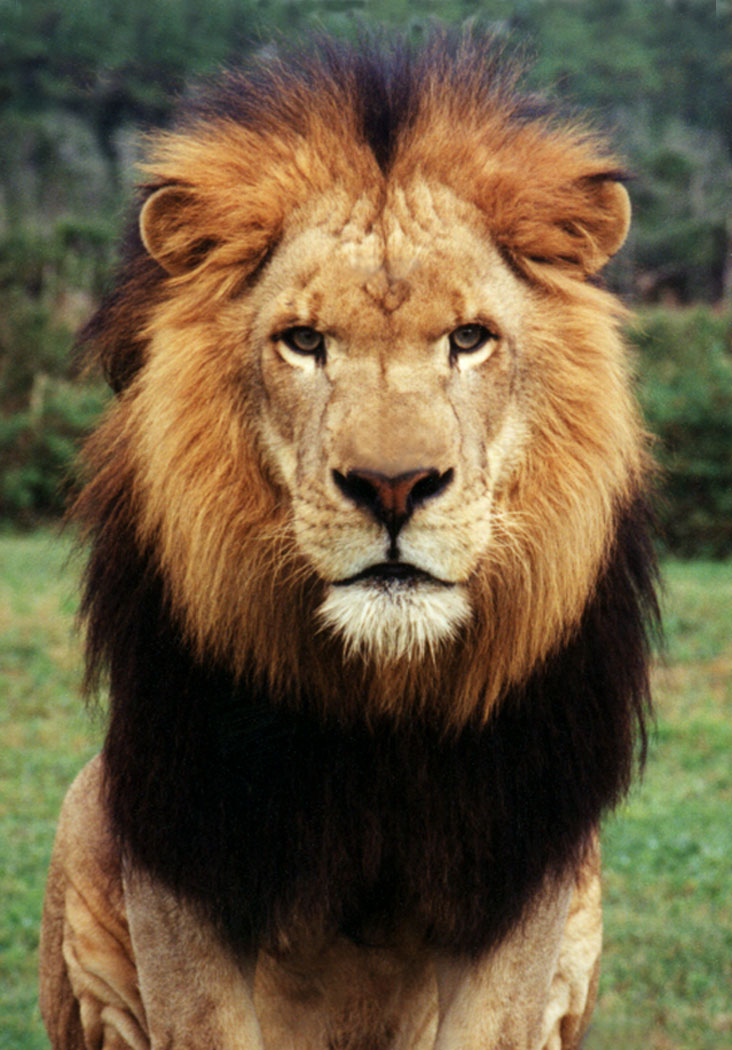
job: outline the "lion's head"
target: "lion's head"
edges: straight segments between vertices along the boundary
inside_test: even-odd
[[[80,515],[95,520],[111,496],[134,521],[135,541],[161,572],[169,605],[199,657],[216,660],[240,675],[254,671],[282,692],[304,688],[328,705],[343,706],[344,682],[363,673],[365,701],[375,710],[444,705],[445,683],[450,681],[450,718],[460,722],[522,680],[575,630],[612,547],[617,521],[637,492],[642,471],[642,441],[629,391],[625,351],[617,330],[622,311],[614,298],[588,280],[624,241],[630,210],[614,157],[588,131],[560,123],[516,95],[510,79],[464,41],[451,53],[441,41],[418,59],[402,60],[377,85],[365,59],[344,59],[333,49],[316,61],[275,62],[251,78],[232,76],[150,146],[140,232],[119,287],[91,327],[91,335],[121,392],[90,449],[95,476],[80,503]]]

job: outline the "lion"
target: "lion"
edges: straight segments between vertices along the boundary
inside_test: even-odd
[[[647,510],[649,458],[621,330],[625,310],[597,276],[626,238],[631,210],[620,163],[601,137],[522,92],[513,64],[487,38],[439,35],[423,47],[321,43],[312,52],[265,57],[248,72],[228,74],[185,107],[175,127],[150,137],[139,210],[118,280],[83,335],[117,396],[84,450],[85,481],[71,513],[91,546],[81,611],[87,627],[87,687],[109,684],[109,722],[102,753],[76,778],[63,807],[48,881],[41,945],[41,1010],[56,1050],[283,1050],[540,1050],[578,1048],[594,1006],[601,942],[598,822],[626,791],[644,736],[655,573]]]

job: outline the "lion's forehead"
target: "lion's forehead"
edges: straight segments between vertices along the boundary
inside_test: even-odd
[[[270,278],[264,282],[262,301],[264,312],[278,314],[289,321],[341,325],[350,319],[363,330],[370,324],[394,336],[395,328],[420,329],[427,338],[436,338],[452,325],[469,321],[490,311],[498,322],[516,328],[527,301],[527,291],[500,256],[477,209],[440,184],[418,181],[406,186],[390,186],[378,200],[366,195],[353,200],[320,198],[303,207],[292,223],[275,257]]]

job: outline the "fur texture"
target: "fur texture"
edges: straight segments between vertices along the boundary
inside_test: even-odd
[[[90,682],[108,672],[112,712],[104,751],[109,813],[128,858],[199,907],[236,952],[285,951],[294,939],[342,934],[368,943],[388,941],[405,922],[429,945],[449,953],[478,956],[516,926],[538,890],[579,862],[601,815],[626,789],[648,696],[646,624],[655,614],[653,557],[646,533],[644,438],[633,406],[617,301],[589,280],[622,242],[629,217],[617,161],[597,138],[518,95],[513,75],[482,41],[440,39],[417,56],[404,49],[352,52],[324,45],[316,59],[291,57],[227,79],[151,144],[141,237],[133,231],[119,282],[85,333],[119,397],[85,451],[89,480],[73,511],[93,543],[84,598]],[[369,590],[373,610],[333,589],[385,557],[356,552],[382,544],[382,528],[339,497],[331,477],[374,462],[400,477],[427,465],[456,478],[440,497],[421,504],[399,535],[402,557],[452,586],[450,605],[390,598],[388,586]],[[451,328],[479,322],[490,335],[483,357],[443,353],[431,379],[410,348],[417,331],[436,362]],[[364,402],[371,414],[316,474],[308,451],[358,416]],[[328,332],[327,366],[281,342],[293,325]],[[428,311],[442,296],[452,312],[441,330]],[[359,361],[349,394],[339,394],[339,375]],[[490,316],[477,303],[486,285],[494,290]],[[328,418],[325,388],[344,403]],[[346,259],[360,276],[340,285]],[[366,359],[383,344],[378,372]]]

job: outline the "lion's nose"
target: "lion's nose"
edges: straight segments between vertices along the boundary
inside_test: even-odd
[[[442,473],[433,467],[413,470],[396,476],[388,476],[379,472],[363,469],[353,469],[344,474],[337,470],[333,471],[334,482],[343,494],[357,505],[369,511],[377,520],[385,525],[393,542],[414,510],[421,504],[443,491],[451,483],[454,473],[452,468]]]

